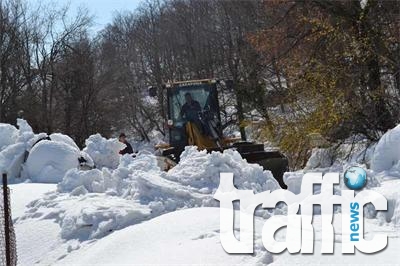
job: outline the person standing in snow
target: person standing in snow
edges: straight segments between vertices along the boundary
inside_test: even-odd
[[[119,151],[119,154],[123,155],[126,154],[132,154],[134,153],[133,149],[131,145],[127,140],[126,135],[123,133],[121,133],[119,137],[119,141],[127,146],[123,149]]]

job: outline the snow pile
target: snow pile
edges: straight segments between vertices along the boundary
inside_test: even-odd
[[[209,154],[204,151],[199,151],[194,147],[187,147],[182,154],[180,163],[175,167],[166,173],[159,168],[156,157],[148,153],[141,153],[135,158],[129,155],[120,157],[120,162],[117,168],[112,171],[105,168],[101,171],[97,170],[93,170],[88,172],[72,170],[67,173],[58,187],[60,192],[70,192],[79,186],[83,186],[90,192],[103,192],[111,190],[124,197],[133,196],[141,191],[136,191],[137,187],[149,182],[159,184],[153,184],[164,188],[170,186],[181,186],[187,191],[189,190],[196,191],[201,194],[212,194],[217,188],[219,184],[219,174],[222,172],[232,172],[235,178],[234,181],[236,186],[242,189],[252,189],[255,193],[267,190],[274,190],[280,187],[269,171],[264,171],[261,166],[254,164],[249,164],[242,158],[238,152],[231,150],[227,150],[223,153],[215,152]],[[101,190],[98,190],[99,183],[103,186]]]
[[[33,147],[26,162],[26,174],[30,177],[33,182],[52,183],[57,183],[61,181],[68,170],[73,168],[77,168],[79,163],[78,160],[80,154],[78,150],[71,146],[63,142],[50,141],[46,140],[42,140]]]
[[[18,141],[20,142],[25,141],[25,142],[32,138],[34,135],[32,128],[28,123],[26,120],[17,118],[17,123],[19,130],[19,136]]]
[[[122,156],[120,164],[116,170],[112,171],[104,167],[101,171],[96,169],[88,171],[80,171],[75,169],[68,171],[63,180],[58,186],[58,192],[67,193],[72,196],[80,196],[84,197],[92,193],[105,193],[106,195],[113,196],[126,200],[131,206],[135,205],[139,209],[146,207],[151,209],[152,213],[151,217],[146,217],[146,219],[156,216],[162,213],[173,211],[179,208],[192,207],[205,205],[210,206],[216,206],[217,202],[213,199],[211,194],[204,195],[197,190],[163,178],[165,173],[161,171],[157,164],[156,156],[149,154],[139,154],[136,159],[128,155]],[[112,219],[111,217],[102,215],[103,219]],[[67,210],[59,210],[63,212]],[[99,215],[95,213],[92,215]]]
[[[18,143],[9,146],[0,152],[0,171],[1,173],[6,172],[8,175],[8,179],[12,179],[16,178],[20,176],[21,168],[22,165],[24,161],[26,149],[24,143]]]
[[[167,179],[178,182],[182,184],[200,189],[206,193],[214,193],[219,184],[219,174],[222,172],[230,172],[234,174],[234,181],[236,186],[241,189],[250,189],[255,192],[261,192],[267,190],[275,190],[281,187],[276,180],[275,180],[270,171],[266,171],[260,166],[256,164],[250,164],[245,161],[237,151],[231,150],[226,150],[222,153],[218,152],[213,152],[207,155],[206,151],[198,151],[196,147],[187,147],[182,154],[180,163],[166,174]]]
[[[54,133],[49,136],[52,141],[61,142],[62,142],[76,149],[76,150],[80,150],[79,148],[73,139],[67,135],[66,135],[59,133]]]
[[[97,168],[107,167],[113,169],[117,168],[119,163],[119,151],[124,148],[125,145],[121,143],[116,139],[107,139],[103,137],[99,134],[95,134],[90,136],[85,142],[86,146],[83,151],[87,153],[93,160]]]
[[[295,194],[300,194],[301,192],[301,185],[304,174],[304,172],[302,171],[298,171],[296,172],[288,172],[284,173],[283,180],[286,185],[288,190]]]
[[[10,181],[14,180],[16,178],[20,177],[23,163],[27,154],[27,152],[31,146],[31,141],[35,136],[31,128],[26,121],[22,119],[18,119],[17,124],[20,130],[18,130],[13,126],[6,124],[0,124],[0,135],[1,137],[0,142],[6,146],[0,147],[0,172],[6,172]]]
[[[376,172],[379,172],[391,170],[393,168],[400,170],[399,166],[400,156],[400,124],[383,135],[376,146],[373,156],[371,164],[371,169]]]
[[[82,159],[85,161],[80,162],[80,167],[81,169],[85,169],[87,170],[95,168],[95,165],[93,159],[85,152],[84,151],[80,151],[80,159]]]
[[[155,174],[159,174],[163,173],[159,167],[157,161],[156,157],[152,154],[147,152],[141,152],[135,157],[130,156],[132,155],[127,154],[123,156],[120,157],[120,161],[119,165],[117,169],[119,172],[119,174],[122,174],[121,171],[128,170],[129,172],[136,171],[154,172]]]
[[[167,144],[166,141],[166,137],[160,132],[156,130],[152,130],[148,135],[150,141],[145,141],[142,139],[137,140],[139,139],[132,138],[128,139],[129,142],[132,146],[134,151],[145,151],[154,154],[155,152],[155,146],[161,144]]]
[[[66,173],[62,181],[58,185],[58,191],[64,193],[73,193],[78,187],[80,191],[85,191],[88,193],[104,193],[106,192],[116,194],[123,196],[127,189],[132,186],[132,183],[135,183],[137,178],[145,173],[150,173],[156,176],[160,176],[164,174],[157,165],[157,161],[155,156],[150,154],[143,154],[143,153],[134,158],[130,155],[125,155],[120,157],[120,162],[116,170],[114,170],[103,167],[102,169],[94,169],[87,171],[83,171],[76,169],[72,169]]]
[[[6,124],[0,123],[0,151],[4,150],[7,147],[15,143],[18,137],[18,130],[13,126],[9,124]]]
[[[68,136],[59,133],[55,133],[50,136],[51,141],[49,141],[49,136],[45,133],[34,134],[29,124],[24,119],[18,119],[17,124],[19,129],[7,124],[0,124],[0,172],[7,172],[10,182],[18,181],[15,179],[21,177],[20,181],[24,179],[30,179],[34,182],[56,183],[61,181],[67,170],[78,167],[78,159],[81,155],[86,158],[89,164],[93,164],[89,156],[81,152],[73,140]]]
[[[145,206],[139,205],[134,205],[128,201],[117,197],[92,195],[86,195],[81,199],[80,204],[77,205],[78,202],[74,201],[74,208],[69,207],[67,212],[64,213],[64,215],[61,226],[61,236],[65,239],[78,238],[89,239],[100,238],[108,234],[113,231],[121,229],[133,224],[138,223],[146,219],[150,214],[150,209]]]
[[[61,183],[58,184],[58,191],[63,192],[71,192],[71,195],[75,195],[86,194],[90,192],[99,193],[104,193],[106,190],[106,183],[104,177],[103,172],[97,169],[93,169],[88,171],[81,171],[75,168],[76,169],[70,169],[65,175]]]
[[[135,159],[129,155],[121,156],[118,167],[114,170],[106,168],[83,171],[72,169],[67,172],[54,193],[31,205],[32,213],[35,217],[50,218],[56,217],[62,229],[64,238],[79,237],[83,234],[90,238],[93,238],[107,234],[111,231],[180,209],[206,206],[211,207],[218,206],[218,202],[212,197],[219,184],[219,172],[233,172],[235,185],[240,189],[252,189],[255,193],[267,190],[274,190],[280,187],[269,171],[264,171],[259,165],[249,164],[241,158],[239,153],[230,149],[222,153],[216,152],[209,154],[203,151],[199,151],[194,147],[188,147],[182,155],[181,163],[167,173],[162,171],[157,164],[157,159],[153,154],[141,152]],[[44,208],[49,208],[50,214],[37,214]],[[121,206],[117,212],[113,211],[116,206]],[[70,206],[74,206],[72,212]]]
[[[43,198],[36,200],[27,205],[28,209],[24,215],[18,219],[21,221],[32,219],[54,219],[59,223],[61,230],[61,237],[64,239],[81,239],[82,241],[90,239],[99,238],[111,232],[142,221],[149,218],[150,210],[148,207],[117,197],[104,194],[93,193],[84,195],[74,196],[66,193],[62,194],[55,192],[50,192],[43,196]]]

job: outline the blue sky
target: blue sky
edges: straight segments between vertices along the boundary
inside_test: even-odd
[[[94,16],[94,23],[91,29],[95,32],[103,28],[108,23],[112,21],[113,16],[116,12],[127,11],[134,11],[139,5],[142,0],[26,0],[31,5],[36,5],[42,2],[43,4],[51,3],[62,6],[69,4],[70,8],[69,14],[73,17],[79,7],[84,7],[89,10],[90,14]]]

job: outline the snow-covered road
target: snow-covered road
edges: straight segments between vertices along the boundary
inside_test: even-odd
[[[24,214],[26,205],[34,200],[42,197],[46,193],[51,191],[55,191],[57,186],[56,184],[49,184],[27,183],[23,183],[19,184],[13,184],[9,186],[11,192],[12,210],[12,215],[14,220],[20,217]]]
[[[194,208],[172,212],[141,223],[126,227],[101,238],[92,240],[82,239],[62,239],[61,230],[56,217],[36,218],[23,219],[24,212],[29,210],[26,206],[31,201],[44,197],[45,193],[55,190],[55,185],[26,183],[22,184],[11,185],[12,195],[12,209],[14,217],[19,259],[19,265],[91,265],[137,265],[154,264],[163,265],[167,264],[180,265],[194,264],[201,265],[263,265],[273,263],[270,265],[315,265],[319,264],[332,265],[397,265],[400,260],[400,253],[397,249],[400,245],[400,234],[399,229],[390,224],[383,224],[377,219],[366,219],[365,224],[366,234],[371,235],[375,232],[383,232],[389,235],[389,244],[385,250],[377,254],[369,255],[358,252],[354,255],[342,255],[340,239],[340,214],[335,216],[334,222],[336,235],[335,254],[331,255],[320,255],[320,216],[315,216],[313,222],[315,230],[315,255],[291,254],[285,252],[275,255],[270,254],[262,247],[260,236],[265,219],[256,217],[255,228],[255,255],[229,255],[222,248],[219,236],[219,208]],[[392,191],[398,189],[400,182],[388,181],[388,186],[383,185],[379,190]],[[284,238],[284,230],[277,234],[278,240]]]

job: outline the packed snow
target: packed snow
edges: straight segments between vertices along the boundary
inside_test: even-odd
[[[400,124],[398,126],[384,134],[379,141],[374,151],[372,160],[371,165],[371,169],[376,172],[388,171],[393,170],[398,171],[400,170],[399,166],[400,158]]]
[[[93,160],[96,167],[100,169],[103,167],[114,169],[118,167],[119,161],[119,151],[123,149],[125,145],[121,143],[116,139],[107,139],[98,134],[89,137],[85,142],[86,146],[83,151],[87,153]]]
[[[69,169],[77,168],[79,163],[77,159],[79,156],[79,150],[63,142],[44,140],[42,140],[32,148],[26,162],[26,168],[27,174],[33,182],[46,183],[56,183],[62,181],[65,174]]]
[[[66,135],[59,133],[54,133],[49,136],[52,142],[53,141],[58,142],[62,142],[73,148],[77,150],[81,150],[79,148],[72,138],[67,135]]]
[[[26,121],[18,118],[17,123],[18,129],[13,126],[4,124],[0,124],[0,133],[1,137],[0,150],[0,171],[8,174],[11,183],[25,181],[49,183],[57,183],[61,181],[65,174],[69,169],[76,168],[79,164],[78,158],[82,156],[87,157],[84,152],[81,152],[75,142],[68,136],[58,133],[54,133],[49,136],[45,133],[34,134],[33,130]],[[88,162],[91,163],[91,158],[88,158]]]
[[[236,178],[234,183],[242,189],[250,189],[257,193],[268,189],[272,191],[281,187],[269,171],[264,171],[261,166],[253,164],[249,164],[243,159],[239,153],[233,150],[225,150],[222,154],[219,152],[213,152],[207,155],[206,151],[198,151],[196,147],[187,147],[182,154],[180,163],[166,174],[167,179],[198,188],[207,193],[214,192],[219,183],[219,173],[224,172],[232,172]],[[205,189],[211,189],[208,191]]]
[[[7,124],[0,123],[0,130],[1,134],[0,143],[0,151],[4,150],[6,148],[10,145],[15,143],[18,136],[18,131],[14,126]]]
[[[124,264],[139,265],[206,265],[235,265],[239,264],[252,265],[261,265],[272,261],[272,254],[257,251],[261,250],[260,243],[256,243],[256,253],[252,255],[239,255],[231,256],[224,251],[219,241],[219,210],[215,208],[193,208],[167,214],[138,225],[126,228],[81,249],[55,264],[58,265],[87,265],[98,263],[105,265],[120,265]],[[261,227],[262,223],[261,219],[256,219],[257,226]],[[260,233],[256,236],[260,240]]]
[[[10,180],[14,180],[14,179],[19,177],[21,172],[22,166],[24,163],[25,155],[26,151],[25,144],[23,143],[18,143],[16,144],[10,145],[0,152],[0,172],[5,172],[7,173]]]
[[[74,168],[68,171],[57,187],[57,191],[48,194],[39,200],[30,203],[30,208],[23,219],[39,218],[48,219],[56,219],[60,225],[62,238],[90,239],[102,237],[111,232],[136,223],[153,218],[162,214],[180,209],[198,207],[213,207],[218,206],[218,202],[213,199],[213,195],[219,184],[218,173],[230,170],[236,175],[235,184],[240,188],[253,190],[259,192],[269,189],[274,190],[278,188],[278,184],[269,171],[264,171],[259,165],[250,165],[235,151],[217,152],[210,154],[188,146],[182,158],[181,164],[172,170],[166,173],[159,169],[155,155],[145,153],[140,154],[135,158],[128,155],[122,156],[118,167],[114,171],[106,168],[83,171]],[[192,176],[188,176],[184,169],[192,169]]]
[[[286,214],[286,206],[279,204],[275,210],[256,209],[255,255],[228,255],[222,248],[219,238],[219,202],[212,198],[219,184],[219,174],[223,172],[233,172],[235,186],[239,189],[251,190],[255,193],[279,189],[279,185],[270,172],[255,164],[249,164],[235,150],[207,153],[194,147],[186,147],[179,164],[167,172],[160,170],[157,159],[151,148],[141,149],[135,158],[129,155],[120,156],[118,152],[125,147],[114,138],[107,139],[98,134],[88,137],[82,151],[69,136],[58,133],[49,134],[43,133],[35,134],[25,120],[17,120],[18,127],[0,124],[0,135],[5,137],[0,144],[0,170],[8,172],[11,184],[13,216],[17,236],[19,265],[32,265],[36,263],[45,265],[62,264],[66,265],[109,264],[215,264],[231,265],[236,264],[307,264],[320,263],[321,255],[309,256],[287,254],[272,255],[263,248],[259,238],[263,222],[272,215]],[[347,156],[337,155],[334,150],[320,148],[313,151],[305,169],[299,171],[285,173],[284,180],[289,190],[298,195],[303,176],[307,172],[338,172],[342,175],[348,167],[356,165],[366,168],[368,179],[366,189],[376,190],[388,199],[388,212],[377,212],[370,206],[366,208],[366,235],[372,234],[376,231],[388,232],[390,241],[387,250],[377,256],[386,264],[399,261],[400,255],[395,251],[400,244],[400,194],[400,128],[396,127],[385,134],[376,145],[360,141],[342,145],[339,150]],[[347,258],[336,251],[329,263],[343,263]],[[357,254],[350,259],[355,262],[369,262],[368,257]],[[342,182],[335,188],[335,194],[346,188]],[[340,246],[340,224],[338,226],[336,245]],[[285,239],[284,230],[278,232],[277,239]],[[316,227],[321,219],[317,214],[314,218]],[[383,258],[384,254],[389,254],[391,258]],[[317,236],[316,242],[317,248],[320,240]],[[316,234],[320,234],[320,229],[316,228]],[[134,145],[139,148],[147,145]],[[340,214],[339,208],[335,216]]]

